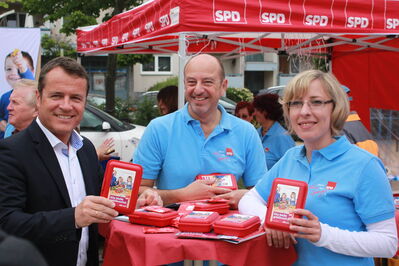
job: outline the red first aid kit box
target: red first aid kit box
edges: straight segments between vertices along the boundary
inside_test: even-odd
[[[214,186],[234,190],[238,189],[236,178],[233,174],[228,174],[212,173],[214,174],[198,175],[196,176],[196,180],[208,180],[213,179],[216,181],[211,185]]]
[[[142,167],[136,164],[115,160],[111,160],[107,163],[100,196],[107,198],[115,203],[115,210],[122,214],[128,215],[133,213],[135,208],[139,189],[142,177]]]
[[[229,210],[229,204],[226,202],[214,202],[207,200],[202,200],[204,201],[200,201],[194,202],[195,205],[194,210],[197,211],[212,211],[216,212],[220,214],[226,214]]]
[[[187,214],[180,218],[178,228],[180,231],[193,232],[205,232],[203,233],[210,232],[212,229],[212,225],[216,219],[218,219],[219,215],[217,212],[195,211],[191,211],[193,212]]]
[[[131,215],[129,215],[129,221],[132,223],[147,225],[151,225],[161,227],[168,226],[172,224],[172,220],[178,216],[177,211],[170,209],[158,206],[146,206],[148,207],[138,209]]]
[[[289,223],[288,219],[293,217],[298,218],[302,216],[292,214],[293,210],[298,208],[303,209],[305,205],[308,187],[306,182],[288,179],[280,178],[276,178],[273,182],[269,198],[268,199],[266,218],[265,221],[266,227],[270,228],[290,232],[294,232],[289,229]]]
[[[258,230],[261,223],[259,217],[255,216],[238,214],[233,214],[219,220],[215,222],[213,226],[214,228],[214,232],[218,234],[234,236],[241,237],[245,236]]]
[[[396,193],[394,194],[393,195],[395,208],[398,209],[399,209],[399,194],[397,193]]]

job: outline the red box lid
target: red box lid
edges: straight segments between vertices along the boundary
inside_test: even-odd
[[[115,210],[122,214],[128,215],[133,213],[136,207],[136,203],[138,196],[138,191],[141,183],[142,175],[142,167],[136,164],[114,160],[110,160],[107,164],[105,172],[102,186],[100,195],[107,198],[115,203]]]
[[[266,217],[265,221],[266,227],[270,228],[290,232],[294,232],[289,229],[289,224],[288,219],[294,217],[296,218],[301,216],[291,213],[296,208],[304,209],[307,195],[308,187],[306,182],[288,179],[280,178],[276,178],[273,182],[270,195],[268,199]]]
[[[215,233],[220,234],[227,235],[231,235],[241,237],[256,231],[259,227],[261,223],[259,217],[250,215],[233,214],[216,221],[213,226]]]
[[[227,202],[213,203],[209,203],[208,200],[203,200],[205,201],[198,201],[194,203],[195,205],[195,211],[212,211],[217,212],[220,214],[226,214],[229,210],[229,204],[225,203]]]
[[[220,216],[217,212],[205,211],[191,211],[193,212],[187,214],[180,218],[178,227],[180,231],[197,232],[207,232],[211,231],[213,222]]]
[[[172,224],[172,220],[178,216],[178,212],[167,208],[159,207],[166,210],[164,211],[166,212],[158,212],[150,211],[145,208],[138,209],[131,215],[129,215],[129,221],[132,223],[148,225],[152,225],[161,227],[170,225]]]
[[[236,178],[233,174],[228,174],[214,173],[212,174],[206,174],[198,175],[196,176],[196,180],[204,180],[215,179],[215,183],[211,185],[214,186],[235,190],[238,189]]]

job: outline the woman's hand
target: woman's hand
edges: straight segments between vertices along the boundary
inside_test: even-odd
[[[307,239],[312,242],[317,242],[320,240],[321,234],[321,228],[320,223],[318,217],[308,210],[302,209],[297,209],[293,211],[293,213],[307,217],[307,219],[301,218],[291,218],[289,219],[290,223],[290,230],[298,232],[293,234],[294,237],[298,237],[302,238]]]
[[[273,246],[277,248],[284,248],[288,249],[291,243],[296,244],[297,242],[291,233],[286,232],[267,228],[265,227],[267,242],[269,246]]]

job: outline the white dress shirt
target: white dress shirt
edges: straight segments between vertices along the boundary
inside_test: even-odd
[[[72,132],[69,142],[67,146],[45,127],[43,125],[37,117],[36,121],[46,136],[54,150],[63,174],[72,207],[76,207],[84,198],[86,195],[85,185],[81,168],[77,155],[77,151],[83,146],[83,138],[75,131]],[[88,242],[89,238],[88,231],[88,227],[83,227],[81,238],[79,244],[79,249],[78,253],[77,266],[82,266],[86,265],[87,259]]]

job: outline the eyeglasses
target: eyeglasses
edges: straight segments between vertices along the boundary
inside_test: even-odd
[[[327,104],[335,102],[331,99],[331,100],[324,101],[320,100],[301,101],[291,101],[287,103],[289,108],[294,109],[301,109],[306,102],[311,109],[315,109],[323,107],[326,103]]]

